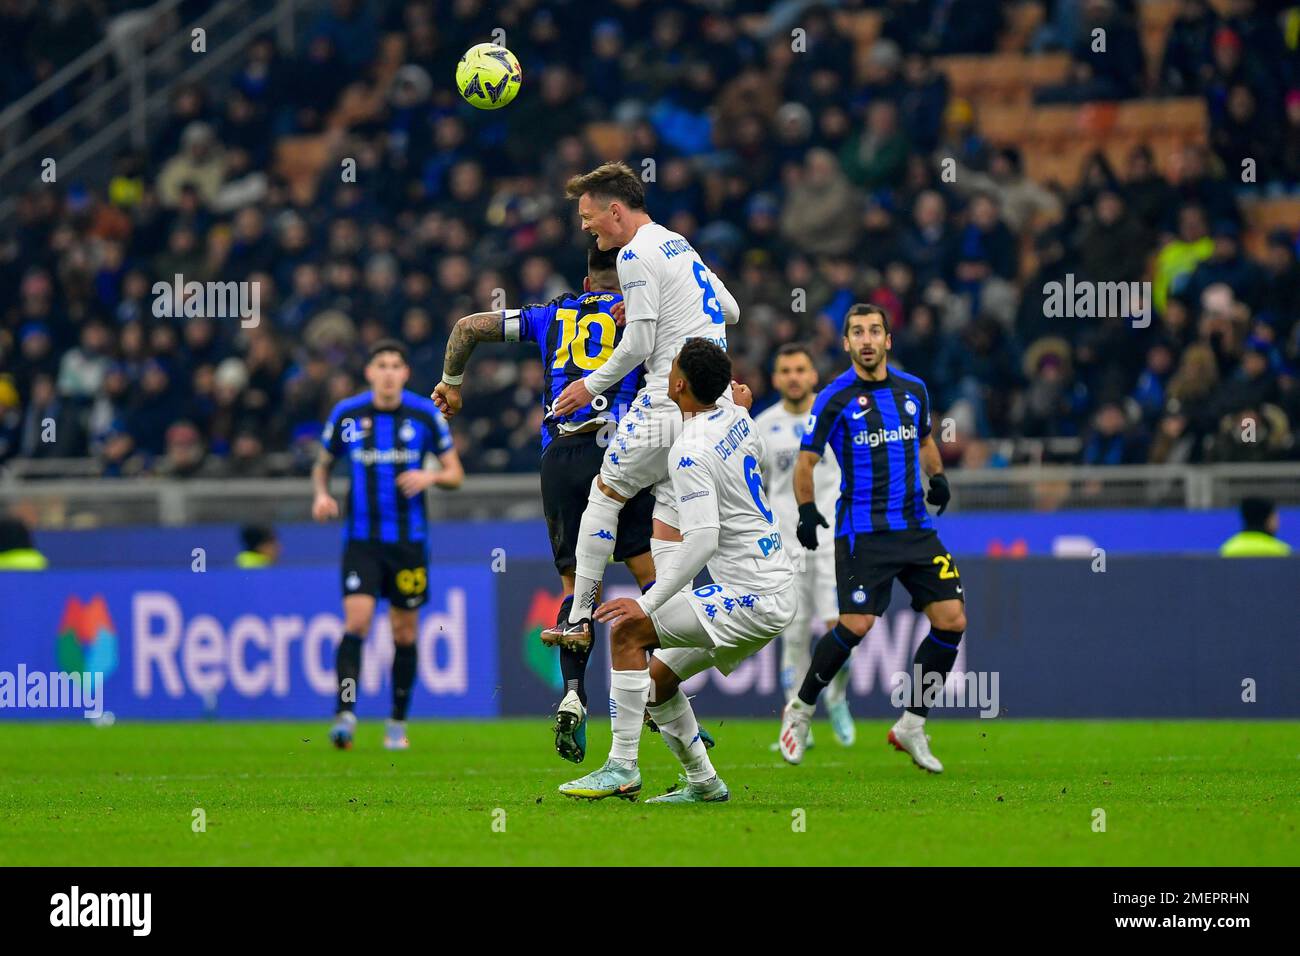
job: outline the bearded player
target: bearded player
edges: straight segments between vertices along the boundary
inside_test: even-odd
[[[964,594],[956,564],[938,537],[926,508],[927,501],[942,513],[951,498],[940,455],[932,436],[929,392],[920,378],[890,368],[886,357],[892,345],[888,316],[878,306],[857,304],[848,309],[843,328],[843,345],[853,365],[820,393],[812,409],[813,426],[803,439],[794,477],[794,492],[799,504],[798,537],[806,549],[818,549],[818,527],[829,527],[814,499],[814,469],[829,443],[839,461],[843,477],[833,536],[840,621],[820,639],[797,696],[785,707],[780,741],[783,758],[795,765],[802,760],[815,702],[889,604],[895,578],[911,595],[913,608],[925,612],[932,629],[915,651],[913,673],[920,669],[923,687],[942,685],[954,664],[965,629]],[[939,774],[944,767],[930,751],[925,730],[928,706],[909,706],[888,733],[888,743],[909,754],[918,767]],[[922,488],[922,473],[930,476],[928,496]]]

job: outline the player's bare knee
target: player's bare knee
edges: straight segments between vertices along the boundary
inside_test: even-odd
[[[958,601],[955,607],[942,604],[937,605],[930,609],[929,616],[934,627],[947,631],[961,633],[966,630],[967,621],[963,605]]]
[[[597,475],[594,481],[592,492],[593,497],[598,492],[605,497],[615,502],[620,505],[624,504],[628,499],[624,497],[604,483],[600,475]]]

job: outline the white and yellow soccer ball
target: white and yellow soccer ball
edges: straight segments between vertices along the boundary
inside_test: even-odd
[[[506,106],[515,98],[520,88],[522,77],[521,67],[515,55],[505,47],[489,42],[475,45],[465,52],[458,64],[456,74],[457,87],[464,99],[476,108],[487,110],[494,110]]]

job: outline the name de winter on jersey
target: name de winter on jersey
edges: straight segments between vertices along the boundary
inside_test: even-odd
[[[580,294],[565,293],[545,304],[526,305],[515,315],[505,313],[505,341],[532,341],[541,349],[545,379],[543,405],[548,414],[542,425],[543,450],[557,434],[577,429],[593,421],[617,422],[643,384],[643,373],[638,368],[594,398],[592,403],[557,421],[549,417],[549,408],[571,382],[585,378],[605,363],[621,339],[622,333],[611,313],[612,307],[624,298],[615,292],[584,292]]]
[[[782,532],[765,497],[761,464],[765,451],[754,422],[745,410],[730,404],[687,420],[669,455],[669,469],[683,530],[718,528],[719,548],[707,564],[712,579],[739,590],[762,594],[787,588],[793,580],[793,568],[785,552]]]
[[[798,542],[794,535],[798,522],[798,507],[793,488],[793,474],[804,437],[812,427],[812,414],[789,413],[779,401],[755,417],[754,421],[766,451],[766,456],[762,463],[768,499],[783,531],[787,546],[798,548]],[[828,516],[834,513],[841,486],[840,468],[834,456],[823,456],[814,469],[814,500],[820,512]]]
[[[720,282],[685,238],[654,221],[641,226],[617,256],[617,266],[620,284],[626,303],[626,322],[656,321],[654,348],[644,364],[647,387],[665,389],[668,375],[674,358],[689,338],[706,338],[726,350],[725,313],[719,295]]]
[[[919,445],[931,432],[930,403],[927,389],[920,378],[889,368],[885,379],[876,383],[864,380],[851,367],[819,394],[812,411],[812,428],[804,437],[802,449],[821,455],[828,444],[839,461],[842,477],[835,532],[837,536],[934,527],[925,506]]]
[[[388,543],[426,541],[428,529],[425,492],[408,499],[395,483],[400,471],[422,468],[426,454],[442,455],[453,447],[453,438],[445,420],[431,399],[403,390],[398,408],[386,410],[376,409],[372,392],[368,391],[337,403],[324,427],[321,440],[326,450],[335,458],[347,457],[350,465],[350,486],[348,496],[348,514],[344,524],[344,538]]]

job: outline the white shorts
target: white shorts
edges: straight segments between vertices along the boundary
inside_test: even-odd
[[[763,594],[753,594],[727,585],[714,584],[675,595],[650,616],[661,645],[653,654],[683,680],[713,666],[726,676],[745,659],[756,653],[789,626],[797,611],[797,599],[794,587]]]
[[[656,500],[655,517],[677,527],[678,522],[668,465],[668,454],[682,427],[681,411],[663,391],[647,389],[640,391],[622,417],[606,451],[600,474],[603,483],[625,499],[630,499],[645,487],[653,487]]]

